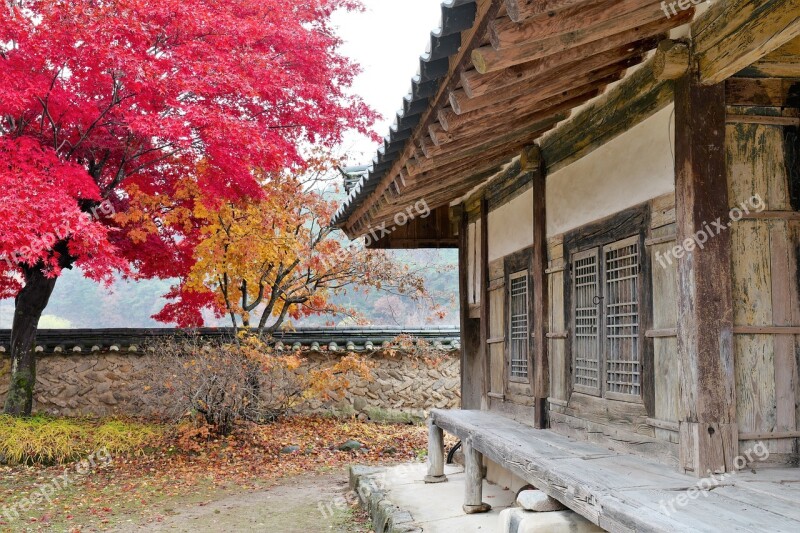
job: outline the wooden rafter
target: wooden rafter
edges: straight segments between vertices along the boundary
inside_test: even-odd
[[[545,13],[527,20],[522,25],[506,17],[499,18],[489,23],[488,32],[490,43],[494,49],[499,50],[549,38],[586,30],[617,18],[622,14],[631,13],[643,8],[657,9],[664,18],[664,14],[658,3],[651,0],[588,0],[574,5],[557,13]]]
[[[685,24],[693,18],[693,9],[682,11],[673,17],[667,18],[659,6],[657,12],[655,8],[649,6],[643,9],[623,14],[618,17],[584,29],[561,35],[557,35],[541,40],[534,39],[499,50],[489,46],[483,46],[472,51],[473,64],[478,72],[484,73],[498,71],[519,64],[535,60],[591,43],[597,43],[600,47],[604,40],[624,32],[631,42],[662,33],[670,29]],[[625,43],[617,43],[616,47]]]
[[[515,22],[520,22],[536,16],[566,8],[579,4],[584,4],[587,0],[505,0],[505,5],[508,16]]]
[[[438,122],[428,129],[433,143],[439,146],[443,145],[478,131],[486,131],[498,125],[514,121],[526,121],[545,111],[555,113],[575,107],[599,95],[603,87],[610,83],[619,79],[620,75],[614,75],[592,84],[565,91],[557,95],[521,108],[514,107],[507,110],[495,109],[493,113],[478,113],[474,117],[472,113],[460,115],[450,112],[443,113],[441,117],[446,122]]]
[[[657,59],[651,58],[635,72],[629,76],[603,97],[582,111],[571,120],[544,137],[540,143],[549,175],[583,157],[662,109],[672,101],[674,86],[673,80],[659,80],[653,70]]]
[[[529,143],[567,117],[567,112],[556,115],[551,115],[537,122],[511,128],[504,133],[500,132],[496,135],[486,136],[476,138],[470,138],[458,143],[452,143],[446,152],[441,153],[434,157],[407,167],[409,174],[413,176],[437,168],[450,165],[454,163],[474,156],[485,157],[487,153],[498,151],[502,153],[515,152],[522,146]]]
[[[525,97],[543,99],[548,98],[570,88],[591,84],[623,71],[632,66],[641,62],[642,56],[633,56],[613,64],[597,68],[593,62],[587,62],[587,66],[576,67],[574,71],[565,71],[560,77],[556,72],[549,76],[543,76],[508,87],[500,91],[473,98],[469,98],[461,88],[450,93],[450,105],[455,113],[462,114],[505,101],[520,97]]]
[[[653,49],[666,36],[664,34],[631,43],[631,36],[624,32],[609,40],[573,48],[541,59],[511,67],[497,72],[482,74],[475,70],[464,71],[461,75],[461,84],[466,95],[471,98],[481,96],[498,91],[522,82],[561,71],[569,71],[574,67],[581,67],[585,70],[590,70],[618,62]]]

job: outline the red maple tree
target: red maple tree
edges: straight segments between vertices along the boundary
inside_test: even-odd
[[[15,415],[31,413],[35,366],[32,351],[38,321],[63,268],[79,267],[87,277],[109,283],[114,272],[140,278],[182,276],[190,268],[199,226],[191,217],[169,217],[169,212],[192,211],[191,202],[241,201],[263,195],[254,167],[270,173],[303,166],[302,145],[333,146],[349,127],[365,132],[375,116],[358,98],[346,94],[358,69],[338,52],[340,41],[331,28],[330,17],[336,9],[359,9],[352,0],[159,0],[4,0],[0,7],[0,296],[16,298],[12,332],[12,377],[4,411]],[[158,211],[143,212],[133,199],[135,194],[160,198]],[[178,184],[189,179],[195,183],[200,196],[183,197]]]

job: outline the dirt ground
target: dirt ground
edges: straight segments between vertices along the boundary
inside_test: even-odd
[[[308,533],[325,532],[348,533],[365,533],[371,531],[365,514],[356,507],[345,504],[352,498],[345,498],[348,492],[347,471],[342,471],[320,475],[303,475],[287,479],[279,485],[267,490],[230,495],[209,502],[193,503],[171,509],[169,514],[158,521],[126,525],[113,530],[122,533],[148,531],[159,531],[205,533],[256,531],[283,533]]]

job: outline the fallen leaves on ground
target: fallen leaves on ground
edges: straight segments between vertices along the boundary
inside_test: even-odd
[[[160,438],[138,455],[115,456],[110,464],[99,467],[82,476],[76,475],[74,465],[46,467],[6,466],[0,469],[0,530],[19,531],[23,526],[29,530],[42,530],[91,531],[107,529],[128,520],[157,520],[176,506],[207,503],[220,493],[259,490],[278,483],[281,478],[304,473],[339,469],[351,464],[382,464],[424,460],[427,444],[427,433],[425,427],[414,425],[382,424],[322,417],[293,417],[268,425],[242,424],[228,437],[216,436],[205,428],[183,427]],[[53,492],[51,502],[35,506],[11,520],[4,512],[62,475],[66,467],[74,482]],[[355,451],[340,451],[337,447],[349,440],[357,441],[363,446]]]

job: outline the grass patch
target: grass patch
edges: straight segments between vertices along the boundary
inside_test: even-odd
[[[6,415],[0,415],[0,455],[6,463],[52,465],[76,460],[103,448],[112,454],[121,453],[134,453],[140,451],[145,444],[160,435],[160,427],[122,420],[111,420],[100,422],[84,419],[53,418],[41,415],[25,418],[17,418]]]

